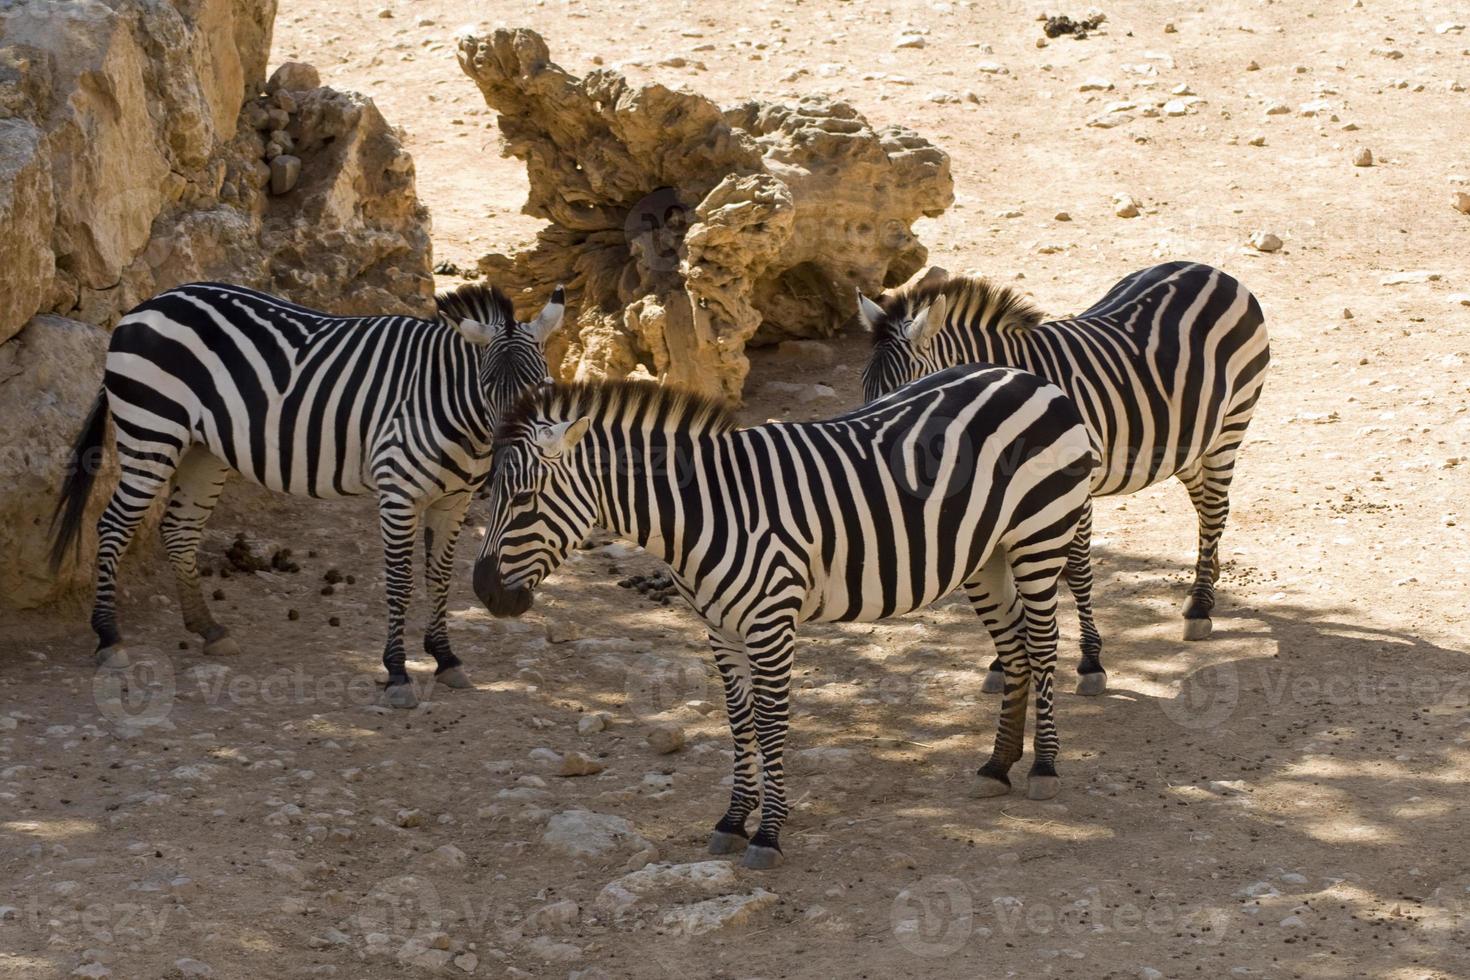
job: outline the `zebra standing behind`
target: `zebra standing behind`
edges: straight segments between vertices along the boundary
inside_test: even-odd
[[[518,325],[510,301],[496,289],[473,283],[436,296],[439,318],[331,316],[240,286],[198,282],[169,289],[139,305],[121,320],[111,335],[102,387],[76,441],[54,519],[53,565],[58,564],[78,539],[110,413],[123,475],[98,524],[97,583],[91,624],[98,637],[97,662],[126,665],[115,612],[116,566],[141,518],[164,487],[173,483],[160,531],[177,580],[185,626],[203,638],[205,654],[235,654],[239,649],[226,628],[215,621],[201,595],[196,558],[200,537],[230,471],[276,491],[321,498],[376,492],[387,565],[388,632],[383,662],[388,672],[387,702],[402,708],[417,702],[404,665],[403,620],[412,588],[412,550],[417,527],[423,524],[431,613],[424,646],[436,661],[436,680],[450,687],[469,687],[461,662],[450,650],[445,615],[453,552],[471,494],[485,479],[497,420],[528,386],[549,382],[543,344],[563,319],[564,297],[560,286],[535,321]]]
[[[1174,476],[1186,486],[1198,515],[1198,557],[1184,612],[1186,641],[1208,637],[1219,569],[1218,550],[1229,507],[1228,493],[1237,453],[1264,382],[1270,352],[1262,312],[1254,296],[1232,277],[1205,264],[1172,261],[1133,273],[1114,285],[1100,301],[1074,318],[1043,322],[1042,314],[1015,291],[978,277],[955,276],[935,268],[918,282],[872,302],[859,294],[860,318],[874,335],[874,346],[862,377],[865,399],[872,401],[932,371],[977,362],[1010,365],[1038,374],[1064,389],[1078,405],[1100,465],[1092,477],[1093,496],[1129,494]],[[1082,642],[1078,694],[1100,694],[1106,687],[1099,636],[1092,617],[1090,542],[1093,511],[1088,503],[1066,574],[1078,608]],[[998,659],[984,688],[990,694],[1001,690]]]
[[[903,614],[935,601],[962,584],[992,637],[1003,665],[1006,689],[992,757],[979,771],[978,794],[991,797],[1010,791],[1009,770],[1022,753],[1028,692],[1036,692],[1035,757],[1026,789],[1033,800],[1055,795],[1058,742],[1052,708],[1057,584],[1085,502],[1092,460],[1084,427],[1063,391],[1035,376],[1008,368],[968,366],[934,374],[868,406],[832,420],[738,427],[723,407],[646,383],[558,387],[528,395],[502,428],[489,483],[489,523],[474,573],[475,591],[494,615],[521,615],[532,603],[533,591],[595,524],[635,542],[670,564],[676,587],[704,621],[723,682],[735,753],[732,800],[709,842],[713,854],[745,848],[744,866],[765,869],[780,861],[779,834],[787,813],[783,764],[795,627],[807,621],[870,621]],[[762,810],[758,832],[747,839],[746,819],[759,803]]]

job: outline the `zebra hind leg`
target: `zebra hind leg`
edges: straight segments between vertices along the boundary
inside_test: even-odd
[[[229,472],[228,466],[202,447],[195,447],[186,453],[174,475],[174,485],[160,526],[161,536],[175,575],[185,628],[203,638],[205,655],[222,656],[239,654],[239,648],[227,629],[215,621],[203,598],[196,557],[204,526],[212,513]]]
[[[1090,497],[1083,509],[1076,534],[1067,554],[1066,578],[1075,601],[1081,637],[1081,657],[1077,669],[1079,677],[1075,693],[1086,696],[1095,696],[1103,693],[1107,686],[1107,675],[1100,659],[1102,641],[1094,620],[1091,594],[1093,582],[1093,573],[1090,547],[1092,528],[1092,503]]]
[[[1183,612],[1185,623],[1183,638],[1188,641],[1204,639],[1211,635],[1213,626],[1211,616],[1215,603],[1215,585],[1219,575],[1219,544],[1229,512],[1229,490],[1238,443],[1232,443],[1227,448],[1216,450],[1205,456],[1194,466],[1180,475],[1198,515],[1199,525],[1199,546],[1194,581],[1190,588]]]
[[[411,708],[417,705],[418,700],[406,668],[406,653],[403,641],[404,621],[412,590],[412,557],[414,540],[419,519],[419,508],[409,496],[384,492],[379,501],[380,522],[385,551],[386,582],[388,625],[383,661],[388,677],[383,700],[389,706],[397,708]]]
[[[1058,630],[1056,618],[1058,580],[1062,566],[1061,555],[1048,575],[1046,566],[1029,563],[1024,572],[1018,567],[1015,573],[1025,613],[1026,657],[1029,663],[1035,704],[1036,726],[1033,738],[1034,757],[1027,784],[1027,797],[1033,800],[1045,800],[1055,796],[1059,788],[1056,760],[1059,752],[1059,740],[1054,714],[1054,676]]]
[[[91,624],[99,642],[94,655],[98,665],[128,667],[129,659],[124,649],[116,614],[116,594],[118,565],[139,524],[158,495],[168,483],[178,464],[179,446],[159,433],[134,433],[119,421],[116,425],[118,455],[122,476],[98,522],[98,544],[95,593]]]
[[[965,585],[966,593],[974,610],[990,633],[997,652],[997,662],[1002,664],[1003,697],[997,731],[991,757],[978,771],[973,793],[977,797],[1005,796],[1011,789],[1009,771],[1023,753],[1026,710],[1030,687],[1030,674],[1026,659],[1023,611],[1008,564],[1002,556],[995,555]]]
[[[759,804],[759,773],[753,700],[751,694],[750,672],[743,643],[732,643],[711,632],[709,640],[723,683],[728,717],[734,742],[733,782],[729,807],[716,825],[709,840],[708,851],[712,854],[728,854],[746,850],[749,843],[749,834],[745,826],[748,816]]]
[[[466,689],[473,686],[462,667],[462,661],[452,652],[449,641],[446,616],[449,585],[452,579],[455,548],[469,500],[468,493],[441,499],[427,509],[424,516],[425,562],[425,579],[431,606],[429,622],[424,639],[425,649],[436,661],[435,682],[451,689]]]

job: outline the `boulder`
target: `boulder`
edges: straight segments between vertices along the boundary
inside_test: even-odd
[[[625,818],[583,810],[569,810],[550,816],[542,841],[554,851],[567,857],[600,859],[616,855],[625,855],[649,848],[648,842],[638,834],[631,823]]]
[[[429,313],[433,294],[428,216],[415,195],[413,162],[370,99],[321,87],[316,70],[290,63],[264,81],[277,0],[25,0],[0,5],[0,363],[5,365],[5,398],[23,422],[0,429],[0,505],[10,558],[0,577],[0,605],[32,606],[90,578],[90,562],[66,566],[56,583],[34,557],[45,553],[45,522],[33,519],[52,505],[65,452],[100,383],[106,331],[57,326],[69,321],[109,328],[140,300],[188,280],[219,279],[264,289],[301,303],[342,313]],[[292,174],[271,193],[271,153],[295,158],[276,167]],[[45,364],[52,374],[29,373],[32,364]]]
[[[107,333],[98,326],[48,315],[32,318],[13,340],[0,345],[0,418],[6,419],[0,458],[0,552],[8,557],[0,566],[0,597],[15,607],[30,607],[58,597],[59,583],[51,577],[48,562],[48,531],[56,493],[73,440],[91,406],[101,380]],[[59,581],[63,583],[74,577],[89,577],[95,552],[95,537],[83,534],[81,559],[69,558]],[[117,476],[116,460],[109,452],[101,462],[100,484],[111,485]],[[99,516],[106,499],[97,493],[89,513],[89,525]]]
[[[529,250],[514,256],[486,255],[480,269],[505,287],[530,291],[533,305],[564,282],[578,316],[574,333],[547,352],[561,377],[583,379],[649,373],[666,382],[728,398],[739,398],[748,370],[745,345],[830,335],[855,312],[857,288],[869,293],[900,284],[924,264],[927,252],[911,231],[915,219],[940,214],[954,200],[948,155],[900,125],[874,128],[848,103],[810,96],[792,105],[751,101],[725,109],[701,95],[654,84],[633,85],[617,72],[599,69],[579,78],[552,62],[545,40],[529,29],[502,29],[459,42],[459,62],[498,114],[504,152],[526,162],[530,191],[524,211],[549,221]]]

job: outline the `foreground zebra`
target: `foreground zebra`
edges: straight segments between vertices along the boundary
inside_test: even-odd
[[[486,475],[496,422],[526,387],[548,381],[543,343],[564,317],[561,287],[534,322],[517,325],[509,300],[497,290],[473,283],[436,297],[440,318],[330,316],[243,287],[198,282],[168,290],[138,306],[120,321],[111,336],[102,388],[75,443],[55,516],[52,561],[58,565],[78,538],[111,413],[123,476],[98,524],[97,585],[91,622],[98,639],[97,661],[123,664],[115,608],[116,566],[140,519],[170,480],[174,483],[160,531],[176,576],[185,626],[204,639],[206,655],[239,652],[227,629],[214,620],[200,592],[196,556],[202,531],[231,469],[270,489],[321,498],[376,492],[387,565],[388,633],[383,662],[389,674],[386,700],[402,708],[417,702],[404,665],[403,620],[412,587],[412,551],[416,527],[423,522],[431,613],[424,646],[436,661],[436,680],[453,688],[470,684],[449,646],[445,615],[453,549],[471,496]]]
[[[1075,318],[1043,322],[1042,314],[1016,292],[981,279],[933,270],[917,283],[874,301],[859,296],[860,316],[876,340],[862,379],[865,398],[872,401],[927,373],[958,364],[982,362],[1011,365],[1038,374],[1066,390],[1080,409],[1100,465],[1091,479],[1093,496],[1133,493],[1175,475],[1186,486],[1199,518],[1198,559],[1184,611],[1186,640],[1204,639],[1211,631],[1219,543],[1228,512],[1228,494],[1236,455],[1264,381],[1270,351],[1262,314],[1255,297],[1230,275],[1205,265],[1174,261],[1137,272],[1121,280],[1098,302]],[[1088,502],[1066,573],[1078,608],[1082,646],[1078,694],[1100,694],[1107,678],[1100,660],[1101,641],[1092,616],[1090,542],[1093,510]],[[984,690],[1000,691],[1000,661],[994,662]]]
[[[677,588],[704,620],[722,679],[736,751],[732,799],[709,844],[714,854],[745,847],[746,867],[769,868],[780,859],[779,833],[787,813],[782,766],[795,628],[805,621],[869,621],[899,615],[931,603],[962,584],[993,639],[1005,673],[1005,695],[992,757],[979,771],[981,796],[1009,791],[1008,769],[1021,756],[1028,690],[1035,690],[1037,725],[1027,794],[1040,800],[1055,795],[1058,742],[1052,714],[1057,582],[1085,502],[1092,460],[1082,422],[1064,392],[1038,378],[1006,367],[960,367],[931,376],[858,411],[831,420],[738,428],[722,407],[679,393],[637,383],[554,388],[528,395],[502,429],[489,484],[490,520],[474,573],[474,590],[495,615],[521,615],[532,603],[533,591],[595,524],[636,542],[671,565]],[[760,829],[747,841],[745,822],[760,802]]]

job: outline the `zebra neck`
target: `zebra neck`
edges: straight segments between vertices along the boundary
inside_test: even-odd
[[[723,500],[730,492],[727,462],[732,434],[676,432],[649,428],[630,429],[612,424],[597,434],[599,452],[590,457],[592,481],[597,485],[600,510],[596,521],[601,527],[642,547],[678,570],[681,558],[687,555],[693,538],[716,522],[724,522]]]

